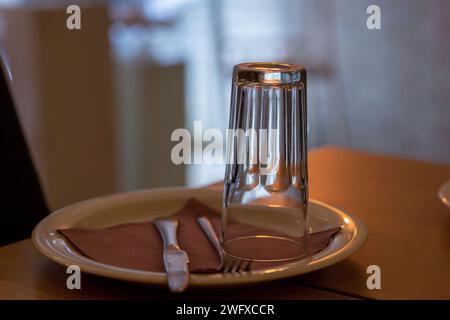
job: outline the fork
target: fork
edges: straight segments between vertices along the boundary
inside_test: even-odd
[[[208,217],[204,216],[197,217],[197,221],[206,235],[208,239],[211,243],[219,255],[220,259],[220,265],[219,270],[225,273],[229,273],[242,272],[249,270],[251,264],[251,260],[238,258],[230,255],[224,251],[222,246]]]

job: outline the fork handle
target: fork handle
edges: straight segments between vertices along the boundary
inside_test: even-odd
[[[202,229],[211,243],[214,247],[219,255],[219,256],[222,260],[223,256],[223,250],[219,240],[213,227],[209,219],[205,216],[201,216],[197,217],[197,220]]]
[[[164,247],[175,246],[173,245],[178,246],[177,236],[178,220],[175,218],[156,218],[153,223],[159,231],[163,240],[164,246]]]

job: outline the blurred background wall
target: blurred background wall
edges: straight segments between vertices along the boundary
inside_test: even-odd
[[[110,22],[106,8],[93,7],[83,13],[86,25],[86,33],[71,32],[67,28],[55,26],[64,26],[66,16],[65,11],[48,8],[34,7],[22,8],[13,7],[1,10],[3,26],[2,42],[13,79],[12,87],[20,119],[50,207],[57,208],[75,201],[117,191],[116,133],[114,102],[114,93],[112,89],[112,73],[107,32]]]
[[[55,1],[0,1],[0,47],[13,75],[13,89],[22,123],[52,209],[86,198],[118,191],[157,186],[184,185],[199,186],[223,178],[223,166],[176,166],[170,162],[170,150],[176,143],[170,141],[170,132],[181,127],[192,129],[194,120],[202,120],[204,128],[227,128],[232,65],[243,62],[272,60],[304,64],[308,71],[309,140],[311,148],[329,144],[423,160],[450,164],[450,2],[443,0],[376,0],[283,0],[187,0]],[[66,4],[80,4],[82,12],[82,30],[70,31],[65,28]],[[368,30],[366,9],[371,3],[381,6],[382,30]]]

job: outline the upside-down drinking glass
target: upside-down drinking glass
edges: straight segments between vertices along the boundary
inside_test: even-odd
[[[237,258],[258,261],[285,261],[304,258],[308,255],[308,228],[307,217],[308,195],[307,150],[306,69],[299,65],[268,62],[237,64],[233,71],[233,78],[229,128],[227,135],[227,161],[224,186],[221,241],[225,253]]]

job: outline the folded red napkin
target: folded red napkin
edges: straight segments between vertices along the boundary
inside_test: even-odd
[[[95,261],[119,267],[156,272],[164,272],[162,240],[154,224],[151,221],[147,222],[123,224],[105,228],[95,229],[86,229],[76,228],[59,230],[81,253]],[[196,221],[197,216],[202,215],[209,217],[218,235],[220,230],[220,213],[194,199],[190,199],[179,211],[173,214],[179,220],[178,235],[179,246],[188,253],[190,261],[189,266],[191,272],[203,273],[210,272],[217,272],[220,264],[219,256]],[[309,239],[310,253],[313,254],[322,250],[328,246],[330,240],[341,228],[337,227],[332,229],[311,234]],[[251,269],[267,267],[268,263],[254,262]],[[269,251],[274,250],[280,251],[284,249],[276,245],[271,249],[269,241],[265,250]],[[273,266],[274,262],[269,264]]]

